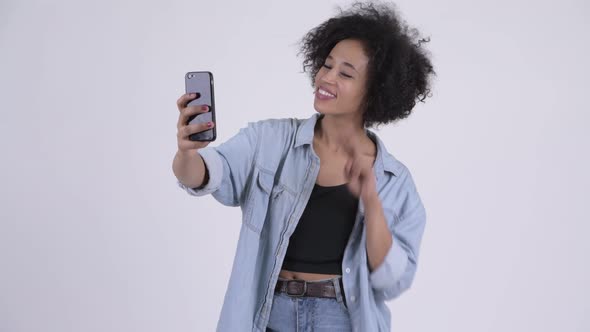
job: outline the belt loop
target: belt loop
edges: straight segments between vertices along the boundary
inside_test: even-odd
[[[342,277],[337,277],[333,279],[333,283],[336,290],[336,293],[337,297],[340,296],[342,301],[344,301],[345,296],[344,293],[343,281]]]

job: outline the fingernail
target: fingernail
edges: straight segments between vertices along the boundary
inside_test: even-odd
[[[211,122],[207,122],[207,127],[211,127],[212,125],[212,123]]]
[[[208,108],[209,107],[205,105],[200,108],[203,110],[207,110]]]

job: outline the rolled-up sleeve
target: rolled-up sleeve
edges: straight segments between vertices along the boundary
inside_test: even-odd
[[[408,253],[400,246],[398,238],[397,240],[394,234],[392,245],[385,257],[383,262],[370,274],[370,280],[374,289],[386,289],[391,286],[392,282],[395,280],[400,280],[406,270],[408,263]]]
[[[221,203],[227,206],[238,206],[243,202],[245,190],[256,156],[258,146],[257,129],[264,121],[251,122],[245,127],[241,128],[237,134],[215,148],[208,146],[198,150],[207,168],[209,175],[209,181],[205,186],[197,188],[191,188],[186,186],[177,179],[176,181],[179,187],[183,189],[189,194],[195,196],[202,196],[210,194]]]
[[[374,270],[369,273],[369,280],[377,298],[385,300],[390,300],[397,297],[411,286],[416,272],[421,241],[425,226],[426,220],[426,213],[420,197],[416,189],[410,174],[406,172],[402,181],[402,189],[399,191],[402,204],[398,205],[395,210],[400,211],[393,214],[392,239],[392,244],[385,257],[384,261]]]
[[[182,183],[177,179],[177,184],[191,195],[196,196],[203,196],[211,193],[219,189],[221,183],[221,179],[223,172],[223,166],[222,161],[218,153],[214,147],[205,147],[198,152],[201,156],[204,162],[209,174],[209,179],[207,184],[203,187],[196,188],[192,188],[187,186]]]

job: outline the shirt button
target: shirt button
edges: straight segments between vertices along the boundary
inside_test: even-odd
[[[350,298],[352,302],[355,302],[356,299],[355,296],[351,296]]]
[[[345,272],[346,270],[346,273],[350,273],[350,268],[346,268]]]

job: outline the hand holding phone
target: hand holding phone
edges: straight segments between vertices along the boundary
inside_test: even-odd
[[[215,123],[215,109],[213,83],[213,76],[211,72],[205,71],[199,71],[195,72],[188,72],[185,76],[185,86],[187,94],[194,93],[198,95],[186,105],[189,107],[199,107],[206,106],[209,108],[204,112],[194,113],[188,118],[187,123],[191,125],[211,122]],[[189,140],[194,141],[214,141],[216,138],[216,127],[210,127],[212,128],[200,132],[196,132],[189,135]]]
[[[198,99],[198,94],[183,94],[177,101],[177,106],[180,113],[177,125],[178,132],[177,133],[178,148],[180,152],[190,152],[191,150],[195,150],[206,147],[211,141],[194,141],[189,138],[190,136],[210,130],[215,127],[215,123],[213,121],[209,122],[203,122],[192,124],[188,124],[190,118],[195,118],[197,115],[209,112],[209,108],[208,105],[199,105],[187,106],[190,102]]]

